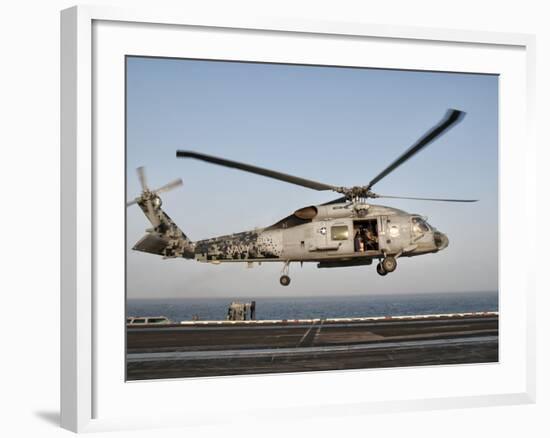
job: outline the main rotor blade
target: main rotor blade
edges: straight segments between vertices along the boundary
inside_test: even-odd
[[[329,190],[334,190],[338,189],[334,186],[306,179],[263,168],[221,158],[190,151],[177,150],[176,157],[188,158],[192,158],[223,166],[232,168],[260,175],[279,180],[298,185],[320,191]]]
[[[462,203],[479,202],[475,199],[452,199],[434,198],[430,198],[408,197],[402,196],[380,195],[374,194],[373,198],[386,198],[399,199],[416,200],[431,201],[454,202],[464,202]],[[349,200],[345,197],[341,197],[330,201],[321,205],[329,205],[347,202]]]
[[[454,109],[449,109],[443,119],[435,126],[423,136],[412,146],[386,168],[383,171],[370,181],[368,188],[369,190],[375,184],[417,153],[455,124],[462,120],[465,114],[464,112]]]
[[[139,179],[142,190],[144,191],[148,190],[147,181],[144,167],[139,167],[135,170],[137,170],[138,178]]]
[[[182,179],[178,179],[162,186],[154,191],[156,194],[169,191],[179,186],[183,185],[183,183]]]
[[[135,199],[126,203],[127,208],[128,207],[133,205],[137,203],[138,202],[138,198]]]
[[[325,206],[326,205],[330,205],[334,204],[343,203],[348,201],[348,198],[344,196],[345,197],[340,197],[325,203],[321,204],[321,205]]]
[[[452,199],[434,198],[430,198],[410,197],[400,196],[380,195],[376,195],[375,198],[385,198],[402,199],[415,200],[432,201],[453,202],[476,202],[479,200],[475,199]]]

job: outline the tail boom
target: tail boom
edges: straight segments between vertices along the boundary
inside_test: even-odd
[[[160,199],[156,194],[151,197],[144,196],[136,202],[142,210],[149,221],[153,225],[152,229],[147,230],[147,234],[134,245],[133,250],[144,252],[160,255],[167,258],[182,257],[191,259],[195,257],[195,245],[185,234],[161,208],[162,203]]]

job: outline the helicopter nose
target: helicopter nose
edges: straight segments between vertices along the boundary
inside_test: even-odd
[[[447,236],[443,233],[439,232],[435,232],[434,235],[434,242],[439,251],[440,251],[446,248],[449,244],[449,240]]]

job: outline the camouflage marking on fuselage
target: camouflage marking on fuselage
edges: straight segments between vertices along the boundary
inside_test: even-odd
[[[275,230],[257,229],[257,230],[242,232],[203,240],[195,242],[195,260],[204,262],[213,261],[240,261],[247,260],[252,261],[271,260],[275,260],[279,259],[282,253],[282,236],[280,230]]]

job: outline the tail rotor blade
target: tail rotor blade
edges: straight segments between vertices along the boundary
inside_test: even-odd
[[[154,191],[156,194],[169,191],[182,185],[183,185],[183,183],[182,179],[178,179],[166,184],[159,188]]]
[[[140,182],[141,187],[143,191],[147,191],[148,189],[146,176],[144,167],[138,167],[137,170],[138,178]]]
[[[146,201],[147,205],[150,205],[151,197],[153,195],[169,191],[183,184],[182,179],[177,179],[169,183],[164,185],[157,189],[153,191],[150,190],[147,184],[147,180],[145,171],[144,167],[137,167],[137,172],[138,178],[143,192],[140,197],[134,199],[126,203],[127,207],[131,206],[142,201]]]

